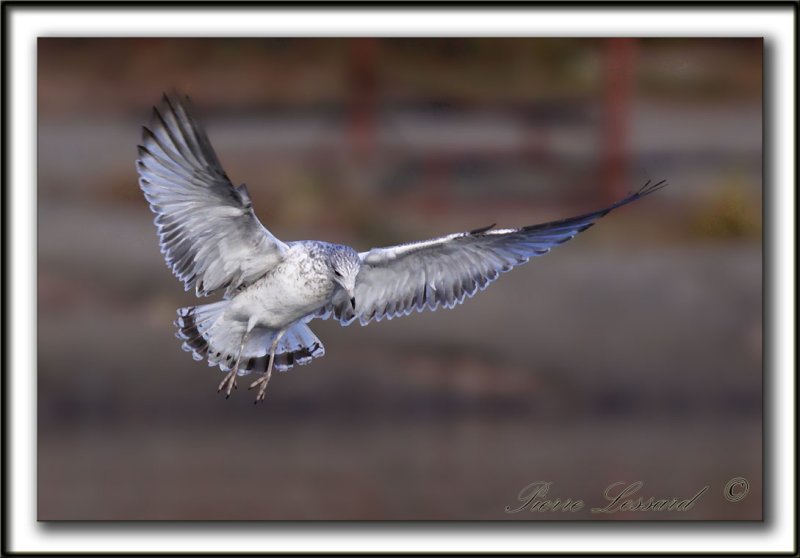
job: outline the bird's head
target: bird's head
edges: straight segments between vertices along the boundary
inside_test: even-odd
[[[346,246],[337,246],[335,250],[331,251],[329,261],[330,267],[333,274],[333,280],[343,288],[346,292],[354,310],[356,305],[355,294],[355,290],[356,278],[359,272],[361,265],[361,261],[359,255],[353,248]]]

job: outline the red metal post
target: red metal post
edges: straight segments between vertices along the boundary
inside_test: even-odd
[[[607,201],[616,200],[629,190],[628,175],[630,158],[629,135],[629,119],[635,79],[635,60],[636,38],[612,38],[605,41],[603,118],[601,137],[602,161],[602,182],[603,194]]]
[[[375,141],[375,112],[377,108],[377,76],[376,67],[378,46],[377,39],[371,38],[351,39],[349,51],[349,85],[350,103],[349,114],[350,118],[349,127],[349,134],[350,140],[357,157],[362,160],[370,157]]]

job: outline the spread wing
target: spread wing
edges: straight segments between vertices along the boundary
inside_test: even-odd
[[[340,291],[329,305],[321,309],[317,317],[326,319],[332,316],[347,325],[357,318],[363,326],[374,319],[391,318],[426,309],[435,310],[440,306],[451,308],[483,289],[496,279],[498,275],[526,262],[531,258],[548,253],[554,246],[566,242],[593,225],[595,221],[617,208],[637,200],[665,186],[663,181],[656,184],[648,183],[637,192],[604,209],[577,217],[515,229],[493,229],[489,227],[430,240],[383,248],[376,248],[361,254],[362,266],[357,278],[355,289],[356,310],[354,311],[346,294]]]
[[[138,146],[139,157],[137,164],[140,185],[154,214],[162,251],[168,265],[188,290],[194,285],[198,296],[206,296],[221,288],[226,288],[226,296],[257,279],[281,260],[286,246],[266,229],[255,216],[245,185],[234,187],[222,167],[203,129],[192,115],[188,97],[165,96],[159,108],[155,108],[150,126],[144,127],[142,145]]]

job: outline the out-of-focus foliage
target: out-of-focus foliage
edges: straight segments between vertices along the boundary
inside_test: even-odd
[[[697,207],[692,229],[700,237],[733,238],[760,238],[761,231],[762,200],[751,195],[741,178],[731,177],[722,184],[710,199],[700,202]]]

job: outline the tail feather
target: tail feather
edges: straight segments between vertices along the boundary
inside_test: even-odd
[[[174,322],[178,329],[176,336],[183,341],[182,346],[183,351],[191,352],[194,359],[199,361],[208,360],[209,366],[219,366],[222,371],[230,371],[235,366],[246,323],[226,318],[224,312],[230,301],[226,300],[211,304],[182,308],[178,310],[178,319]],[[305,323],[298,323],[287,330],[277,345],[274,366],[277,371],[287,371],[295,365],[304,365],[324,355],[324,346]],[[241,357],[238,374],[243,375],[265,372],[268,366],[270,348],[278,332],[270,329],[256,327],[248,335]]]
[[[300,323],[295,325],[287,331],[281,339],[277,347],[274,366],[280,371],[288,370],[294,365],[304,365],[309,363],[315,358],[322,357],[325,353],[324,347],[320,341],[305,323]]]

